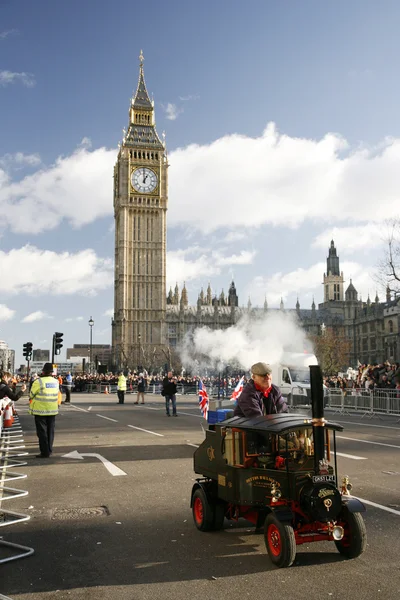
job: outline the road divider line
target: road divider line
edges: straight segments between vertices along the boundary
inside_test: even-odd
[[[197,448],[200,446],[195,444],[189,443],[187,442],[187,445],[193,447]]]
[[[87,409],[82,408],[75,405],[71,405],[71,408],[73,408],[77,410],[79,410],[83,412],[87,412]]]
[[[342,436],[335,436],[338,438],[363,443],[388,447],[392,448],[396,448],[400,449],[400,446],[396,445],[383,443],[366,440],[359,439],[357,438],[353,438]]]
[[[179,415],[191,416],[192,417],[199,418],[203,419],[203,417],[200,413],[199,415],[183,412],[181,411],[177,411],[179,412]]]
[[[363,503],[385,511],[400,516],[400,511],[380,504],[369,501],[359,497],[356,498],[361,501]]]
[[[348,454],[336,452],[336,455],[339,456],[356,460],[367,460],[367,458],[366,457],[362,457]]]
[[[339,423],[355,425],[367,427],[378,428],[390,429],[400,431],[400,427],[388,426],[382,425],[370,424],[358,422],[353,422],[341,421],[340,419]]]
[[[134,429],[148,433],[154,435],[161,437],[165,437],[163,436],[165,435],[157,433],[152,431],[131,425],[128,424],[127,426]]]
[[[96,416],[97,416],[104,419],[117,423],[118,423],[118,420],[113,419],[99,414],[96,414]]]

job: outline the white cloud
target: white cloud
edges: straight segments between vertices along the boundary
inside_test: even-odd
[[[5,168],[10,167],[17,168],[26,166],[31,167],[36,167],[41,164],[41,160],[40,155],[36,153],[30,154],[25,154],[22,152],[18,152],[14,154],[6,154],[0,157],[0,165]]]
[[[177,107],[177,105],[172,103],[167,103],[166,105],[162,105],[162,107],[165,113],[168,120],[176,120],[179,115],[183,112],[182,108]]]
[[[225,136],[208,145],[191,145],[170,153],[169,196],[174,200],[169,207],[169,224],[189,224],[196,228],[209,231],[221,227],[238,228],[260,226],[266,223],[288,227],[297,227],[306,220],[331,223],[350,225],[386,219],[388,215],[397,214],[400,195],[400,139],[388,139],[376,149],[359,148],[350,153],[346,141],[337,134],[328,134],[319,140],[295,138],[279,134],[271,123],[259,138],[252,138],[235,134]],[[201,206],[201,211],[193,211],[193,206]]]
[[[21,321],[23,323],[30,323],[44,320],[54,318],[50,316],[45,312],[41,311],[36,311],[32,313],[31,313],[23,318]]]
[[[339,135],[328,134],[320,140],[293,138],[278,133],[271,123],[259,138],[252,138],[235,134],[225,136],[208,145],[193,145],[170,152],[168,226],[187,225],[193,233],[197,230],[209,233],[223,228],[232,241],[237,240],[246,228],[269,224],[292,228],[306,221],[328,227],[334,220],[336,228],[369,225],[397,213],[400,194],[400,139],[388,138],[374,148],[359,147],[353,152],[348,151],[346,142]],[[20,233],[32,233],[32,221],[35,220],[35,232],[55,229],[64,219],[76,228],[113,214],[112,197],[113,168],[118,150],[102,148],[90,151],[88,138],[83,138],[82,143],[71,155],[59,157],[53,165],[41,169],[17,182],[13,182],[9,174],[0,168],[0,207],[3,217],[3,226]]]
[[[3,225],[19,233],[35,233],[56,228],[64,218],[74,227],[79,227],[106,215],[112,215],[112,195],[113,167],[116,157],[116,151],[103,148],[91,152],[85,147],[80,147],[71,156],[59,157],[51,167],[37,171],[18,182],[13,183],[4,171],[0,171],[0,206],[3,216]],[[38,213],[42,216],[36,219]],[[35,227],[31,226],[35,221]]]
[[[176,282],[186,282],[206,276],[208,278],[221,273],[221,268],[231,265],[247,265],[252,263],[256,252],[243,250],[239,254],[227,255],[223,255],[221,251],[213,251],[209,249],[194,246],[188,248],[167,252],[167,290],[170,286],[174,286]],[[194,254],[193,260],[189,257]]]
[[[16,29],[10,29],[12,30],[7,30],[0,32],[0,40],[3,40],[10,36],[18,33],[18,30]]]
[[[230,231],[225,237],[222,241],[228,243],[235,243],[244,239],[248,236],[243,232],[235,231]]]
[[[239,255],[223,256],[217,252],[213,252],[212,255],[213,260],[215,260],[216,264],[220,266],[233,265],[248,265],[252,263],[256,254],[256,251],[250,251],[242,250]]]
[[[184,102],[189,101],[193,101],[198,100],[200,99],[200,95],[194,94],[195,95],[190,94],[189,95],[183,96],[179,96],[179,100]]]
[[[5,86],[16,83],[21,83],[27,87],[32,87],[36,85],[36,82],[33,74],[24,72],[13,72],[5,70],[0,71],[0,86]]]
[[[343,255],[356,253],[362,250],[376,249],[384,244],[381,226],[379,223],[375,222],[352,227],[333,227],[322,232],[313,240],[312,247],[319,248],[326,250],[330,245],[331,240],[334,240],[336,248],[340,248],[340,254]]]
[[[83,321],[83,317],[81,316],[77,316],[79,317],[71,317],[65,318],[65,322],[79,322]]]
[[[167,252],[167,290],[170,286],[174,286],[176,282],[188,281],[206,276],[209,277],[220,273],[220,268],[212,263],[211,256],[204,253],[200,255],[193,260],[188,259],[186,255],[190,254],[190,250],[178,250]]]
[[[113,265],[111,260],[99,258],[91,249],[81,251],[74,254],[66,252],[58,254],[52,251],[42,250],[32,246],[25,246],[19,249],[13,249],[7,253],[0,251],[0,262],[2,266],[2,276],[0,280],[0,291],[2,295],[22,293],[35,296],[48,295],[94,295],[99,291],[111,287],[113,283]],[[18,271],[18,279],[14,276]]]
[[[0,304],[0,321],[6,321],[11,320],[14,316],[16,311],[7,307],[6,305],[2,304]]]
[[[291,272],[286,273],[278,272],[269,277],[255,276],[245,289],[244,298],[250,297],[253,306],[262,306],[266,296],[269,307],[278,307],[282,298],[285,303],[289,296],[303,296],[303,302],[300,308],[311,308],[312,296],[319,297],[323,296],[322,288],[323,274],[326,270],[326,263],[319,262],[307,268],[299,268]],[[369,293],[372,301],[375,297],[376,285],[371,272],[358,262],[340,261],[340,269],[344,275],[344,293],[347,288],[351,278],[358,293],[358,300],[361,295],[365,302]],[[309,306],[304,306],[304,298],[310,298]],[[285,308],[293,307],[295,303],[285,306]]]
[[[112,308],[108,309],[103,313],[103,316],[112,317],[114,317],[114,309]]]

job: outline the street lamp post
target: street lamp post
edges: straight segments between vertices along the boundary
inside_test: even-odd
[[[93,372],[92,371],[92,331],[94,324],[92,317],[91,316],[90,319],[88,323],[90,328],[90,339],[89,358],[90,363],[89,366],[89,373]]]

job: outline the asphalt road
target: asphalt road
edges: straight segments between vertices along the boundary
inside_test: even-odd
[[[192,465],[193,448],[204,439],[196,397],[178,396],[178,418],[166,417],[161,396],[146,396],[145,406],[133,405],[134,397],[128,396],[125,405],[118,405],[116,395],[74,394],[71,407],[62,405],[56,424],[55,453],[50,460],[35,459],[38,449],[33,419],[27,413],[26,400],[17,402],[26,446],[16,452],[29,452],[26,465],[11,470],[28,474],[26,479],[5,484],[30,491],[26,497],[3,501],[2,508],[28,514],[31,520],[2,528],[4,540],[35,548],[35,555],[5,564],[0,567],[0,596],[20,600],[170,600],[222,600],[278,598],[282,600],[350,599],[355,600],[398,600],[400,596],[400,425],[395,418],[371,419],[345,415],[328,415],[331,419],[343,423],[345,427],[338,440],[339,475],[350,475],[355,495],[369,502],[365,516],[369,545],[361,558],[345,561],[332,543],[322,542],[299,546],[295,563],[289,570],[272,567],[267,555],[262,534],[257,534],[245,520],[233,525],[227,520],[225,530],[203,534],[194,527],[189,503],[194,476]],[[77,451],[81,454],[98,454],[113,464],[106,465],[97,457],[85,455],[82,459],[64,456]],[[112,474],[112,465],[127,474]]]

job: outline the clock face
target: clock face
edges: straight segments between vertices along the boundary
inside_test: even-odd
[[[140,167],[133,171],[131,177],[131,182],[134,189],[139,192],[144,193],[149,193],[153,192],[156,187],[158,182],[156,173],[150,169],[145,167]]]

